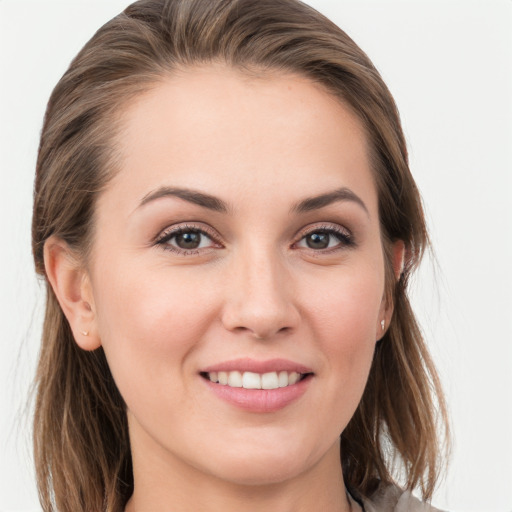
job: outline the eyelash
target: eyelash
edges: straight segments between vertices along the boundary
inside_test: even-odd
[[[161,246],[165,250],[173,252],[183,256],[196,254],[205,249],[182,249],[172,246],[168,242],[177,236],[188,233],[198,233],[207,237],[220,247],[222,245],[217,241],[217,237],[214,232],[207,229],[207,228],[190,225],[184,225],[166,230],[155,240],[155,244]]]
[[[348,229],[332,225],[321,225],[312,227],[310,227],[300,233],[298,241],[293,244],[297,244],[303,240],[309,235],[316,234],[326,234],[335,237],[338,241],[340,243],[333,247],[318,250],[316,249],[308,248],[316,255],[323,255],[354,247],[356,244],[353,235]]]
[[[206,248],[189,249],[181,249],[167,243],[177,236],[188,233],[198,233],[209,238],[215,244],[217,244],[217,248],[222,248],[222,244],[217,240],[217,235],[213,232],[204,227],[200,227],[192,225],[183,225],[175,228],[171,228],[163,232],[155,240],[155,245],[161,246],[163,250],[171,251],[182,256],[186,256],[198,254]],[[301,232],[298,239],[293,245],[297,245],[309,235],[316,234],[326,234],[335,237],[340,243],[331,248],[319,249],[306,248],[318,255],[327,254],[356,246],[355,240],[349,230],[331,225],[322,225],[309,228]],[[216,248],[214,247],[210,247],[206,249]]]

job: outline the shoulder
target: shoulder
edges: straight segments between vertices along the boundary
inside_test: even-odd
[[[397,486],[389,484],[381,484],[379,487],[371,496],[361,498],[365,512],[443,512],[427,503],[423,503],[413,496],[410,491],[405,491]]]

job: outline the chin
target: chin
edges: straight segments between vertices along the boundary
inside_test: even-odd
[[[254,446],[247,449],[238,448],[234,447],[230,450],[225,451],[222,456],[217,457],[218,463],[210,467],[211,474],[223,480],[237,485],[250,486],[264,486],[281,483],[295,478],[306,471],[317,462],[314,457],[308,456],[298,448],[292,450],[281,447],[270,449],[259,446]]]
[[[260,486],[267,486],[284,482],[295,478],[303,472],[305,468],[299,468],[299,464],[281,461],[276,466],[271,463],[263,464],[258,461],[252,461],[249,465],[247,459],[245,459],[237,464],[224,465],[215,469],[215,476],[223,480],[239,486],[249,486],[253,487]]]

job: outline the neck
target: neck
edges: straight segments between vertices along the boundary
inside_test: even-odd
[[[309,512],[313,510],[321,510],[327,512],[351,512],[351,506],[345,490],[340,460],[339,442],[335,444],[316,464],[304,471],[278,482],[244,484],[219,478],[194,467],[167,454],[156,453],[132,446],[132,453],[134,473],[134,492],[126,507],[125,512],[148,512],[154,510],[178,512],[188,512],[192,510],[200,510],[206,512],[228,512],[235,511],[254,512],[264,510],[268,512]]]

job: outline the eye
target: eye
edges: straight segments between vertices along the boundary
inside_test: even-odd
[[[352,235],[349,231],[340,227],[322,227],[311,230],[302,236],[302,237],[296,245],[298,247],[312,249],[317,251],[326,250],[334,250],[349,247],[355,245]]]
[[[213,239],[213,235],[209,234],[206,230],[197,227],[183,226],[171,228],[163,232],[157,239],[155,243],[162,246],[166,250],[170,250],[185,255],[195,253],[203,249],[220,247],[220,244]]]

